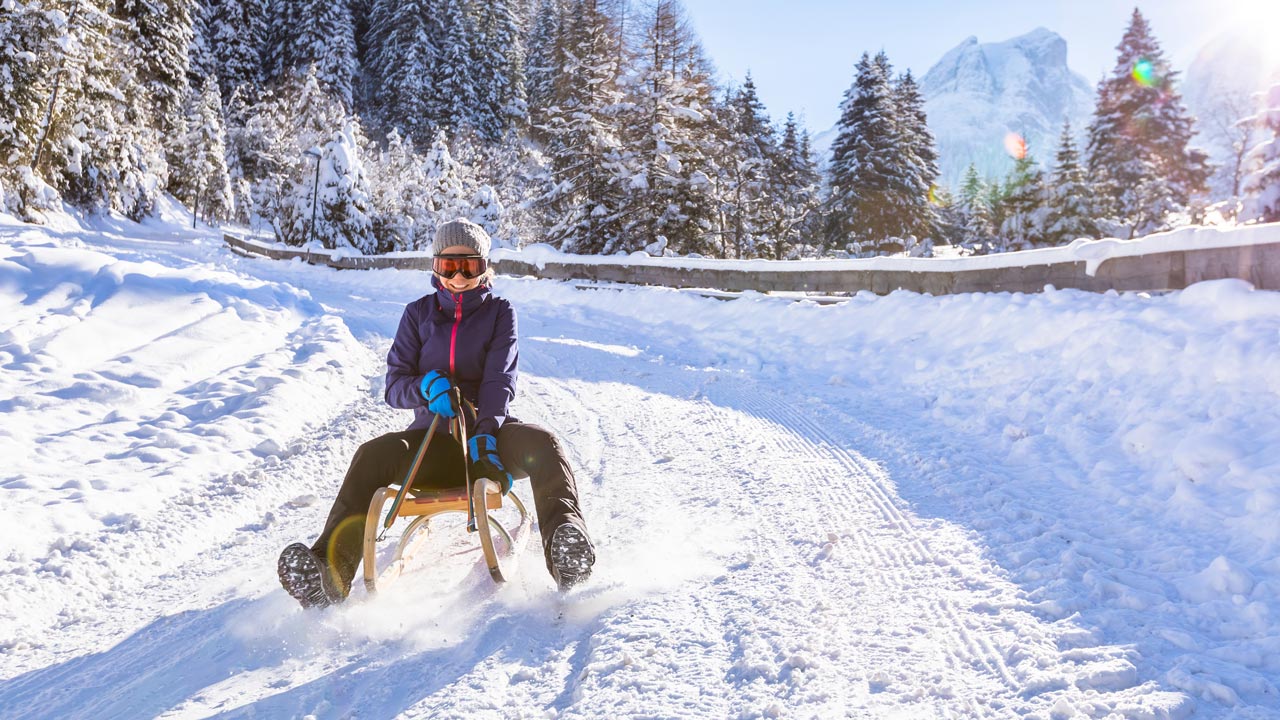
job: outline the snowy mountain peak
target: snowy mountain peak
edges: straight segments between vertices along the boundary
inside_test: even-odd
[[[1013,164],[1004,149],[1004,137],[1012,131],[1024,137],[1033,156],[1046,165],[1053,155],[1063,120],[1069,118],[1077,129],[1084,127],[1093,104],[1093,89],[1085,78],[1071,71],[1067,64],[1067,43],[1060,35],[1041,26],[1026,34],[1000,42],[982,44],[972,35],[948,52],[924,76],[921,81],[930,126],[938,142],[942,183],[955,187],[971,161],[983,175],[1003,176]]]

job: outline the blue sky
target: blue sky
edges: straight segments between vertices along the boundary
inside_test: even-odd
[[[972,34],[982,42],[999,42],[1044,26],[1068,40],[1068,64],[1093,84],[1115,64],[1115,48],[1123,34],[1134,6],[1133,0],[1010,1],[914,0],[903,2],[840,2],[829,0],[683,0],[689,15],[722,80],[740,82],[749,69],[770,114],[778,121],[790,110],[804,117],[810,131],[821,132],[835,123],[842,94],[852,81],[855,63],[862,52],[884,49],[897,70],[911,69],[919,78],[944,54]],[[1138,4],[1177,71],[1184,72],[1200,47],[1214,35],[1239,22],[1241,13],[1258,13],[1257,5],[1280,0],[1161,0]]]

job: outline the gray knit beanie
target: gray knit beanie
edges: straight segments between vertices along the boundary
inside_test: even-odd
[[[438,227],[433,244],[433,254],[439,255],[447,248],[455,246],[465,246],[471,248],[477,254],[487,257],[490,251],[491,241],[490,237],[482,227],[464,218],[459,218],[446,223]]]

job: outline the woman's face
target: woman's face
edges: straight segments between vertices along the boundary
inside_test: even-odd
[[[473,289],[479,285],[480,281],[479,277],[467,279],[460,273],[455,273],[451,278],[446,278],[436,273],[445,289],[455,294]],[[460,245],[447,247],[439,254],[446,255],[476,255],[475,251],[469,247]]]

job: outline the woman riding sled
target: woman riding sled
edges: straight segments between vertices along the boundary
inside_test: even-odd
[[[440,226],[433,244],[433,293],[412,302],[405,309],[387,359],[385,400],[393,407],[414,410],[414,420],[407,430],[387,434],[364,443],[356,452],[319,537],[310,547],[298,542],[285,548],[278,561],[279,578],[286,591],[305,607],[329,605],[345,601],[361,558],[365,517],[376,489],[403,481],[435,415],[448,419],[467,409],[454,405],[454,387],[474,409],[474,418],[467,415],[471,477],[487,477],[509,492],[513,472],[529,475],[548,569],[562,591],[588,578],[595,557],[580,510],[574,478],[563,449],[553,434],[538,426],[519,422],[508,414],[517,375],[518,348],[515,311],[507,300],[491,294],[492,269],[487,266],[491,240],[481,226],[460,218]],[[464,456],[459,440],[437,431],[411,484],[420,490],[462,485]]]

